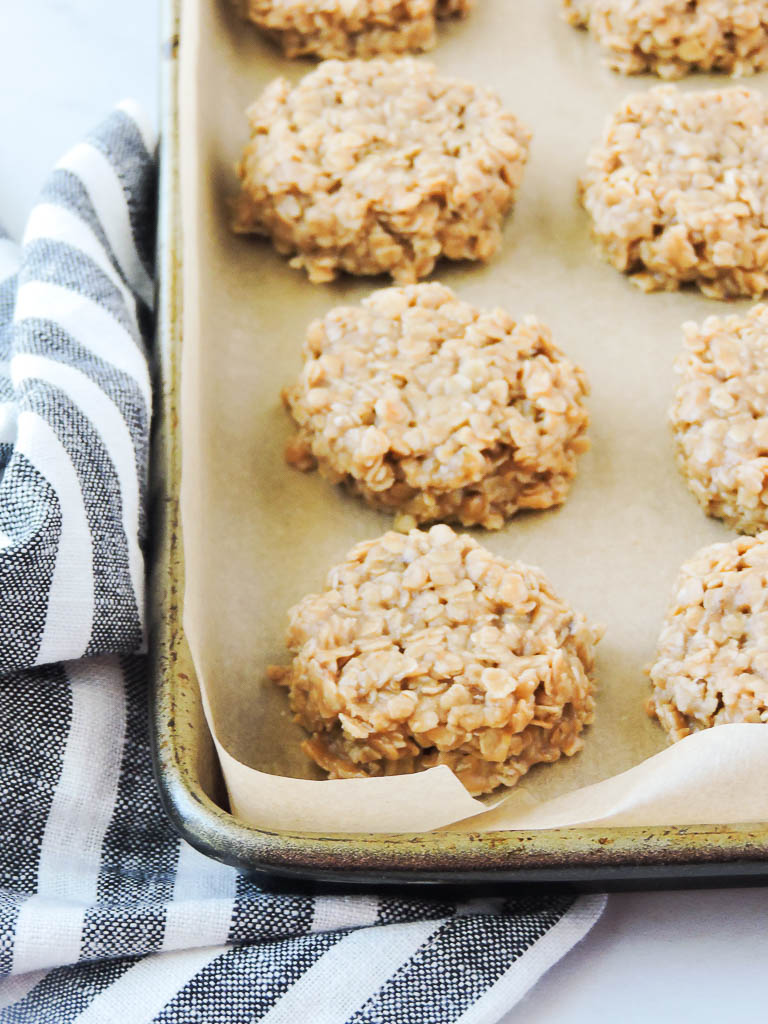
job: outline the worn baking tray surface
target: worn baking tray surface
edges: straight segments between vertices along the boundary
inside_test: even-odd
[[[620,97],[651,82],[618,78],[602,68],[590,40],[559,22],[557,4],[484,0],[470,20],[445,29],[432,59],[442,70],[493,86],[534,132],[532,155],[517,208],[506,229],[503,251],[488,267],[443,264],[434,275],[480,306],[503,305],[515,314],[534,313],[550,324],[557,342],[585,368],[592,384],[592,451],[583,459],[573,492],[563,509],[515,518],[501,533],[477,535],[496,553],[541,565],[566,599],[608,628],[598,660],[598,716],[578,757],[532,771],[524,784],[540,799],[619,773],[666,746],[664,735],[642,712],[647,685],[642,670],[651,657],[664,608],[679,563],[697,547],[729,534],[702,515],[674,468],[665,415],[674,382],[671,366],[681,342],[680,323],[710,314],[719,307],[695,293],[644,296],[600,260],[589,239],[587,221],[576,201],[576,184],[587,150]],[[300,475],[283,465],[282,448],[291,428],[279,401],[279,390],[296,375],[305,324],[340,302],[357,301],[384,282],[345,280],[331,286],[311,286],[264,242],[232,236],[227,207],[237,188],[232,168],[247,134],[243,109],[269,80],[281,72],[294,80],[312,65],[286,62],[256,31],[240,22],[228,3],[188,0],[184,42],[189,59],[182,96],[182,132],[195,122],[199,134],[187,133],[186,171],[194,176],[194,189],[178,208],[172,153],[166,152],[164,211],[196,234],[195,267],[185,266],[187,322],[199,329],[199,345],[185,338],[187,406],[184,422],[186,563],[198,669],[204,672],[220,739],[237,758],[261,771],[304,778],[319,777],[298,749],[299,731],[290,722],[283,693],[265,682],[265,665],[283,659],[282,638],[287,606],[321,584],[325,572],[355,541],[381,533],[390,522],[313,476]],[[191,837],[220,855],[234,843],[263,849],[264,835],[238,826],[214,809],[200,790],[199,771],[211,772],[211,748],[197,741],[201,723],[192,667],[185,660],[182,684],[162,661],[157,723],[163,785],[176,818],[186,817]],[[181,565],[175,564],[172,602],[166,589],[161,653],[185,659],[178,604]],[[474,846],[499,866],[518,848],[514,833],[497,833]],[[457,847],[434,835],[424,840],[438,872],[457,856]],[[179,280],[166,277],[166,334],[179,326]],[[272,860],[291,859],[292,838],[271,837]],[[356,839],[347,855],[371,855],[378,840]],[[758,830],[736,833],[750,839],[748,859],[763,853]],[[204,819],[189,825],[190,793],[205,807]],[[179,456],[175,434],[165,452],[175,473]],[[397,870],[397,849],[388,845],[385,858]],[[176,511],[174,478],[167,511]],[[705,835],[733,834],[727,829],[703,829]],[[162,717],[180,714],[171,731]],[[703,88],[709,81],[700,77],[686,87]],[[553,840],[541,836],[539,854]],[[169,403],[177,399],[171,375]],[[166,370],[178,372],[167,353]],[[166,246],[179,242],[166,232]]]

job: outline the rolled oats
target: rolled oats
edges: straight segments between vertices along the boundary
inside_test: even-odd
[[[475,4],[475,0],[244,0],[241,5],[246,16],[276,40],[289,58],[312,54],[324,58],[371,57],[380,54],[424,51],[432,48],[436,41],[436,20],[445,18],[466,16]]]
[[[502,221],[513,205],[527,158],[530,133],[502,106],[497,94],[466,82],[438,75],[433,65],[408,58],[324,62],[293,87],[282,77],[273,82],[249,110],[251,137],[237,170],[243,184],[235,212],[234,230],[270,236],[278,252],[294,255],[290,265],[305,269],[313,282],[331,281],[341,271],[359,275],[389,274],[401,284],[428,276],[439,258],[488,261],[500,246]]]
[[[563,0],[564,17],[573,25],[589,29],[608,54],[608,63],[613,69],[628,75],[651,71],[666,79],[679,78],[694,70],[725,72],[735,76],[749,75],[768,68],[768,2],[762,0],[661,0]]]
[[[696,285],[710,298],[760,297],[768,287],[768,128],[768,103],[762,96],[741,88],[686,93],[670,85],[630,96],[610,121],[600,143],[592,150],[581,186],[582,201],[592,219],[593,233],[609,261],[646,291],[673,290],[688,282]]]
[[[487,793],[501,785],[512,786],[534,764],[573,755],[582,747],[581,729],[593,721],[593,650],[602,633],[557,597],[540,569],[496,558],[467,535],[457,535],[445,524],[425,532],[391,533],[354,547],[344,562],[329,572],[324,593],[308,596],[292,609],[286,643],[294,658],[289,667],[272,667],[271,677],[288,688],[297,721],[312,735],[302,746],[308,755],[333,778],[397,775],[447,764],[472,794]]]
[[[657,717],[674,742],[704,728],[731,723],[760,723],[768,720],[768,532],[753,538],[741,537],[705,548],[683,565],[660,638],[656,660],[649,673],[654,691],[646,706],[650,715]]]
[[[576,471],[577,455],[587,449],[588,414],[584,402],[588,389],[584,372],[568,360],[553,342],[548,328],[531,316],[519,322],[502,310],[481,311],[457,298],[451,290],[435,282],[376,291],[359,306],[337,308],[310,326],[304,348],[304,366],[297,383],[283,394],[299,430],[286,452],[287,461],[302,469],[318,468],[331,481],[346,484],[372,506],[398,512],[405,525],[442,520],[497,529],[520,508],[544,509],[563,502]]]
[[[722,318],[710,317],[701,325],[685,324],[685,348],[675,367],[682,378],[670,412],[670,422],[676,439],[678,463],[693,493],[708,514],[720,518],[739,532],[755,533],[768,527],[768,306],[758,305],[746,314]]]

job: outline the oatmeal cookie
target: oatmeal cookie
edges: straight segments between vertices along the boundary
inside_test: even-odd
[[[743,88],[688,93],[668,85],[630,96],[611,119],[600,143],[592,150],[581,186],[582,201],[592,220],[593,233],[611,263],[645,291],[674,290],[687,283],[695,284],[708,296],[721,299],[743,296],[760,297],[768,287],[768,228],[764,213],[768,206],[768,100]]]
[[[283,392],[285,401],[299,429],[286,452],[287,461],[301,469],[316,468],[334,483],[343,482],[373,506],[398,513],[405,526],[441,520],[496,529],[521,508],[545,509],[563,502],[576,471],[577,455],[587,450],[586,376],[553,343],[549,329],[532,316],[518,322],[502,310],[480,311],[437,282],[378,290],[358,306],[336,308],[310,326],[304,348],[304,365],[297,384]]]
[[[472,794],[488,793],[500,785],[513,786],[532,765],[575,754],[583,746],[581,731],[593,718],[593,650],[602,633],[556,596],[541,570],[495,557],[466,535],[457,535],[445,524],[424,532],[394,533],[357,545],[342,564],[330,570],[323,593],[306,597],[291,612],[286,644],[294,657],[289,667],[272,667],[271,677],[288,688],[295,718],[312,736],[302,747],[332,778],[398,775],[447,764]]]
[[[452,17],[464,17],[475,6],[475,0],[350,0],[243,0],[242,8],[245,15],[279,43],[288,57],[312,55],[324,58],[370,57],[380,54],[394,54],[430,50],[436,43],[436,20]]]
[[[768,528],[768,306],[759,305],[745,315],[735,315],[724,318],[710,317],[701,325],[685,324],[685,350],[675,366],[682,379],[669,414],[676,441],[678,463],[693,493],[708,514],[720,518],[739,532],[752,534]]]
[[[390,274],[397,282],[408,283],[430,274],[438,258],[488,261],[500,246],[502,221],[513,205],[527,158],[530,133],[501,104],[497,94],[467,82],[439,75],[432,65],[409,58],[324,62],[293,87],[284,79],[275,80],[249,110],[251,137],[237,170],[243,182],[234,220],[235,230],[270,236],[278,252],[295,255],[290,265],[305,269],[313,283],[333,280],[341,270],[356,275]]]
[[[729,723],[759,723],[768,721],[768,532],[753,538],[744,537],[706,547],[683,566],[659,641],[656,660],[650,671],[653,693],[646,707],[675,741],[704,728]]]
[[[723,72],[736,76],[746,76],[768,68],[768,3],[763,0],[673,0],[563,0],[564,16],[571,24],[588,29],[608,54],[609,67],[624,74],[636,74],[651,71],[665,79],[679,78],[692,71]]]

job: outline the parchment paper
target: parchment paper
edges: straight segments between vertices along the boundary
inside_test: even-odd
[[[732,536],[722,525],[704,516],[675,469],[666,413],[675,381],[671,365],[681,345],[681,323],[727,309],[695,293],[643,295],[603,261],[590,240],[588,220],[576,201],[576,186],[588,149],[622,96],[658,83],[654,78],[624,79],[606,70],[592,41],[559,20],[560,0],[482,0],[469,20],[444,27],[432,59],[442,71],[492,86],[535,133],[531,156],[517,208],[508,222],[502,250],[489,266],[442,264],[434,275],[478,306],[503,305],[515,315],[533,313],[549,323],[560,346],[585,368],[591,382],[592,443],[567,504],[555,511],[517,516],[500,533],[475,533],[494,553],[542,566],[564,598],[608,629],[598,651],[598,715],[579,756],[533,769],[506,803],[473,801],[447,768],[398,779],[327,782],[298,748],[304,733],[291,720],[285,692],[266,680],[266,666],[287,661],[283,643],[287,609],[307,592],[320,590],[327,570],[357,541],[379,535],[392,523],[318,477],[288,469],[281,454],[292,428],[278,396],[300,369],[300,349],[307,323],[341,302],[356,302],[387,281],[348,278],[329,286],[312,285],[262,240],[239,237],[229,231],[229,205],[238,188],[233,166],[248,135],[244,109],[273,77],[283,74],[295,81],[314,64],[286,60],[251,26],[241,21],[229,0],[185,0],[181,68],[184,325],[182,412],[183,466],[182,509],[186,563],[185,623],[235,815],[258,827],[321,831],[423,831],[468,819],[469,828],[544,827],[590,821],[627,824],[722,823],[768,818],[762,782],[768,771],[768,733],[760,726],[724,726],[667,750],[666,736],[643,712],[649,686],[642,670],[651,660],[668,597],[680,563],[703,545]],[[684,88],[708,88],[714,80],[702,76],[685,81]],[[764,91],[764,75],[749,84]]]

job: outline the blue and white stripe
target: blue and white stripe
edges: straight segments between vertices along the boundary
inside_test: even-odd
[[[148,129],[125,107],[116,111],[103,127],[61,161],[29,221],[19,250],[3,239],[0,250],[0,310],[4,311],[0,356],[0,432],[3,472],[0,488],[0,615],[7,626],[0,638],[0,672],[93,655],[132,651],[141,645],[144,604],[144,533],[151,389],[142,329],[152,302],[151,257],[145,234],[133,225],[152,221],[152,144]]]

